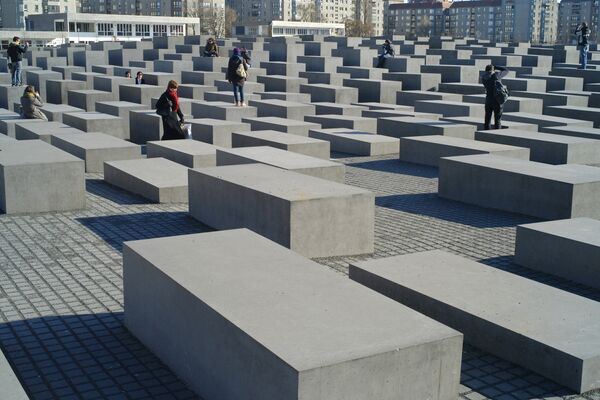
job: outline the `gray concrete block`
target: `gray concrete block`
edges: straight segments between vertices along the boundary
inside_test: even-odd
[[[466,342],[502,358],[536,372],[578,392],[594,389],[600,387],[600,356],[596,350],[600,344],[600,305],[596,302],[502,270],[494,268],[439,250],[363,262],[353,263],[350,267],[350,275],[352,279],[463,333]]]
[[[311,95],[311,102],[325,102],[345,104],[349,104],[358,102],[359,93],[357,88],[319,84],[302,84],[299,89],[301,93],[306,93]]]
[[[380,79],[401,82],[403,90],[413,90],[424,91],[437,90],[441,83],[441,75],[437,74],[423,73],[392,72],[390,73],[384,73]],[[447,91],[445,90],[440,90],[441,91]]]
[[[12,111],[21,111],[19,110],[15,110],[14,103],[20,103],[20,97],[23,95],[24,89],[23,87],[14,87],[9,84],[7,85],[0,85],[0,107]]]
[[[178,87],[178,96],[180,97],[194,99],[203,99],[206,92],[212,92],[216,91],[216,87],[211,85],[184,84],[180,84]]]
[[[84,163],[77,158],[44,142],[35,140],[25,141],[6,141],[0,142],[0,209],[7,214],[78,210],[84,208],[86,203],[85,188]]]
[[[237,400],[260,399],[265,400],[325,398],[329,400],[397,399],[398,393],[409,393],[414,399],[453,400],[458,390],[462,339],[460,334],[374,292],[346,279],[248,230],[224,231],[130,242],[124,245],[124,272],[125,326],[200,396],[207,399]]]
[[[377,121],[377,134],[399,138],[404,137],[417,136],[440,135],[450,136],[467,139],[474,139],[475,126],[466,124],[462,124],[439,120],[411,117],[392,117],[390,118],[379,118]]]
[[[439,119],[443,121],[447,121],[455,123],[472,125],[476,127],[476,130],[484,130],[484,122],[482,116],[472,117],[464,117],[443,117]],[[511,121],[502,120],[502,126],[511,129],[515,129],[536,132],[538,131],[538,125],[523,122]]]
[[[288,101],[304,103],[310,103],[310,94],[300,93],[274,92],[259,92],[254,94],[259,95],[260,99],[265,100],[274,99]]]
[[[520,112],[532,114],[541,114],[543,110],[543,102],[541,99],[524,97],[518,97],[513,94],[507,100],[503,107],[503,112]],[[485,95],[463,95],[463,101],[471,103],[475,103],[483,105],[485,104]],[[479,115],[483,115],[482,111]]]
[[[102,173],[104,169],[103,165],[105,161],[112,161],[138,159],[142,158],[141,147],[126,141],[107,134],[96,132],[84,133],[64,132],[60,132],[50,137],[50,144],[85,161],[86,172],[91,173]]]
[[[377,133],[377,120],[372,118],[367,118],[359,116],[345,115],[314,115],[305,117],[305,121],[320,124],[323,129],[342,128],[350,129],[363,132],[373,133],[373,134]]]
[[[86,88],[91,89],[93,88],[93,81],[96,76],[103,76],[105,75],[95,72],[72,72],[71,75],[71,79],[74,80],[82,81],[86,83]]]
[[[83,109],[89,112],[95,111],[95,107],[97,102],[108,101],[113,101],[115,97],[113,93],[109,92],[94,90],[68,90],[68,105],[74,107]]]
[[[253,100],[248,103],[257,109],[257,117],[276,117],[294,120],[298,120],[303,121],[306,116],[315,114],[315,106],[309,104],[280,100]]]
[[[302,136],[308,136],[309,129],[317,129],[321,128],[320,124],[296,120],[274,117],[258,117],[254,118],[243,118],[241,122],[249,124],[250,130],[254,131],[267,130],[272,130]]]
[[[10,117],[0,119],[0,133],[8,136],[12,138],[16,138],[16,125],[20,123],[42,123],[47,122],[39,119],[25,119],[20,116],[8,116]]]
[[[552,165],[493,155],[471,155],[465,156],[442,158],[439,165],[438,195],[444,198],[496,209],[547,219],[555,219],[581,217],[600,218],[600,205],[596,200],[600,193],[600,168],[576,164]]]
[[[588,107],[566,106],[552,106],[545,109],[547,115],[559,117],[571,118],[588,121],[592,121],[594,128],[600,128],[600,108]]]
[[[72,73],[75,72],[85,72],[85,69],[82,67],[70,65],[62,65],[58,66],[52,66],[50,70],[55,71],[61,73],[63,79],[70,80],[72,79]]]
[[[84,90],[88,88],[85,82],[65,79],[61,79],[59,80],[46,80],[46,88],[47,92],[46,95],[47,103],[58,104],[64,104],[68,103],[68,91],[73,90]]]
[[[330,159],[330,147],[329,142],[271,130],[265,130],[261,131],[234,131],[232,134],[232,147],[242,147],[269,146],[314,157],[325,159]]]
[[[410,106],[415,106],[416,101],[425,100],[430,100],[428,101],[436,100],[456,102],[460,102],[462,100],[462,96],[457,94],[450,93],[434,92],[426,91],[410,90],[406,90],[397,93],[397,97],[395,102],[393,102],[394,104]]]
[[[152,85],[138,85],[133,84],[129,85],[119,85],[119,95],[118,97],[120,101],[132,102],[133,103],[143,104],[150,107],[152,97],[153,98],[159,97],[166,89],[165,87],[161,87]]]
[[[224,74],[221,72],[197,71],[182,71],[181,75],[182,83],[187,84],[194,84],[214,86],[214,82],[217,80],[220,80],[224,78]]]
[[[161,117],[156,114],[155,110],[132,110],[129,114],[130,136],[130,141],[137,144],[145,144],[149,141],[156,141],[161,139],[163,135],[163,126]]]
[[[163,72],[148,72],[144,74],[144,78],[147,85],[151,85],[158,86],[166,90],[167,85],[170,80],[174,80],[179,81],[181,76],[179,74]]]
[[[438,167],[440,158],[465,155],[480,154],[492,154],[500,156],[517,158],[525,160],[529,160],[529,154],[530,152],[528,148],[483,142],[467,139],[438,135],[425,136],[405,137],[400,139],[400,146],[399,157],[400,161],[426,165]]]
[[[16,376],[4,354],[0,350],[0,385],[3,389],[3,397],[7,400],[30,400],[26,393],[20,382]]]
[[[430,73],[439,74],[441,77],[441,82],[455,82],[474,83],[478,83],[480,71],[478,67],[461,65],[422,65],[420,72],[425,73]]]
[[[358,88],[358,102],[371,102],[394,103],[396,99],[397,92],[402,91],[402,82],[398,81],[392,81],[368,79],[344,79],[343,85],[347,87]]]
[[[109,161],[104,163],[104,180],[108,183],[157,203],[186,203],[188,199],[188,178],[187,174],[188,168],[172,161],[162,158],[147,158],[133,160]]]
[[[306,257],[323,257],[336,255],[369,253],[373,251],[374,195],[369,191],[262,164],[246,164],[193,170],[189,172],[190,204],[190,214],[196,219],[216,229],[248,228]]]
[[[512,112],[503,114],[503,120],[521,122],[538,125],[539,128],[548,127],[563,126],[568,125],[573,126],[592,127],[594,122],[577,119],[535,114],[525,113],[516,113]]]
[[[115,116],[98,112],[82,112],[80,113],[69,113],[63,115],[63,123],[85,132],[102,132],[121,139],[130,139],[129,130],[125,128],[127,120],[125,120]]]
[[[192,115],[196,118],[201,118],[210,117],[214,119],[219,119],[227,121],[240,122],[245,117],[257,117],[257,111],[256,107],[246,106],[248,107],[239,107],[232,103],[220,102],[216,102],[196,101],[192,103]]]
[[[213,145],[194,140],[184,140],[154,141],[148,142],[146,147],[147,157],[152,158],[161,157],[175,162],[190,168],[212,167],[216,166],[216,156],[218,147]]]
[[[32,85],[39,93],[43,101],[48,101],[46,96],[47,92],[46,83],[47,80],[58,80],[62,79],[62,74],[58,72],[53,71],[41,70],[29,70],[24,72],[24,77],[26,80],[28,85]]]
[[[208,91],[204,93],[203,99],[208,102],[219,102],[223,103],[223,102],[234,105],[234,97],[232,91]],[[250,93],[245,93],[244,98],[245,102],[248,102],[252,100],[259,100],[260,96],[256,94]]]
[[[362,110],[368,110],[368,107],[355,105],[341,104],[334,103],[328,102],[318,102],[314,103],[316,115],[340,115],[355,116],[359,117],[362,116]]]
[[[480,104],[458,101],[428,100],[422,100],[414,102],[415,112],[436,113],[441,115],[444,117],[461,117],[465,116],[470,117],[479,116],[483,116],[485,111],[483,104]]]
[[[265,92],[265,87],[262,83],[247,81],[244,84],[244,94],[252,94],[256,92]],[[214,85],[218,91],[223,92],[230,92],[233,100],[232,88],[232,84],[226,80],[220,79],[214,81]]]
[[[545,133],[561,135],[566,136],[572,136],[596,140],[600,140],[600,129],[598,128],[575,126],[563,125],[565,126],[545,127],[541,127],[538,131]]]
[[[232,148],[232,132],[237,131],[247,131],[251,129],[250,124],[246,123],[246,118],[241,119],[244,122],[239,122],[206,118],[188,120],[192,127],[192,139],[221,147]]]
[[[53,135],[64,133],[86,133],[82,131],[59,122],[45,122],[39,123],[36,121],[29,120],[17,123],[15,126],[15,139],[20,140],[41,140],[49,144]]]
[[[279,149],[267,146],[258,146],[254,147],[246,147],[231,149],[217,149],[216,152],[217,157],[216,166],[260,163],[295,172],[340,183],[344,183],[345,179],[345,166],[339,163]]]
[[[290,76],[274,75],[267,76],[257,76],[257,82],[263,84],[265,91],[286,92],[300,93],[302,91],[300,89],[302,85],[308,84],[308,80],[306,78],[302,78]]]
[[[40,111],[45,114],[49,121],[53,121],[62,122],[63,115],[69,113],[75,113],[84,112],[84,109],[63,104],[44,104],[44,106],[40,107]]]
[[[515,262],[525,267],[567,279],[596,289],[600,289],[600,264],[596,261],[600,260],[600,221],[588,218],[575,218],[569,219],[521,225],[517,226],[515,249]]]
[[[357,155],[362,156],[372,156],[394,154],[399,153],[399,139],[382,135],[378,135],[342,128],[343,129],[311,129],[309,132],[309,137],[330,142],[330,147],[331,151]]]
[[[223,67],[227,67],[229,59],[228,57],[192,57],[193,65],[193,71],[220,72]],[[189,69],[192,70],[192,68]]]
[[[569,163],[580,164],[596,164],[600,163],[600,142],[591,139],[569,136],[527,131],[522,131],[514,129],[503,129],[499,130],[476,131],[475,136],[476,140],[529,148],[531,151],[531,161],[541,162],[551,164],[565,164]]]

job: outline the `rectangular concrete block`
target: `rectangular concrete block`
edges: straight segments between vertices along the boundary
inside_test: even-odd
[[[216,102],[196,101],[192,103],[192,115],[196,118],[204,118],[209,116],[213,119],[218,119],[226,121],[239,122],[245,117],[257,117],[257,111],[256,107],[237,107],[234,103]]]
[[[418,101],[415,101],[414,105],[415,111],[419,112],[440,114],[444,117],[456,117],[469,116],[467,117],[483,116],[485,112],[484,105],[480,104],[458,101],[428,100],[422,100]]]
[[[257,109],[257,117],[276,117],[294,120],[298,120],[303,121],[305,116],[315,114],[315,106],[308,104],[294,102],[274,99],[270,100],[253,100],[248,103]]]
[[[377,133],[377,120],[372,118],[365,118],[360,116],[342,115],[313,115],[305,117],[305,121],[320,124],[323,129],[342,128],[371,133]]]
[[[347,87],[358,88],[358,94],[359,102],[374,102],[391,103],[395,102],[397,93],[402,90],[402,82],[398,81],[392,81],[369,79],[344,79],[343,85]]]
[[[600,288],[599,259],[600,261],[600,221],[589,218],[574,218],[570,219],[520,225],[517,228],[515,247],[515,262],[525,267],[561,277],[596,289]]]
[[[149,85],[136,85],[134,84],[130,85],[119,85],[119,92],[118,100],[123,101],[141,104],[148,106],[150,106],[152,97],[153,98],[161,97],[160,96],[166,89],[166,85],[165,87]]]
[[[596,302],[502,270],[490,267],[444,251],[437,250],[369,261],[353,263],[350,267],[350,278],[463,333],[466,342],[504,359],[534,371],[579,393],[598,388],[600,384],[600,356],[597,350],[600,345],[600,305]]]
[[[426,165],[437,167],[441,157],[447,157],[478,154],[492,154],[500,156],[517,158],[525,160],[529,160],[530,153],[529,148],[519,147],[494,143],[490,143],[467,139],[438,135],[433,135],[429,136],[404,137],[400,139],[400,146],[399,157],[400,161]]]
[[[156,141],[161,139],[163,135],[163,125],[161,117],[156,114],[155,110],[131,110],[129,114],[130,135],[130,139],[133,143],[140,144],[145,144],[149,141]]]
[[[0,209],[6,214],[77,210],[84,208],[86,203],[85,188],[84,163],[77,158],[44,142],[37,140],[7,141],[0,142]]]
[[[187,167],[163,158],[146,158],[146,159],[110,161],[104,163],[104,180],[108,183],[157,203],[188,203],[188,190]]]
[[[458,391],[462,338],[457,332],[353,282],[248,230],[224,231],[129,242],[124,245],[124,282],[125,326],[202,398],[228,400],[328,399],[332,400],[397,399],[400,392],[413,399],[454,400]]]
[[[236,131],[232,133],[232,147],[242,147],[269,146],[314,157],[325,159],[329,159],[330,155],[330,147],[329,142],[271,130],[264,130],[262,131]]]
[[[593,127],[593,122],[571,118],[557,117],[555,116],[525,113],[510,112],[510,113],[503,113],[503,120],[521,122],[538,125],[539,128],[555,126],[562,126],[569,125],[576,126]]]
[[[581,217],[600,218],[600,204],[596,200],[600,192],[600,168],[576,164],[552,165],[506,157],[496,156],[487,154],[441,158],[439,166],[438,196],[471,204],[537,217],[543,219],[559,219]]]
[[[369,253],[373,251],[374,196],[369,191],[262,164],[245,164],[193,170],[189,173],[190,193],[190,214],[198,220],[216,229],[248,228],[307,257],[323,257],[336,255]]]
[[[206,118],[188,120],[192,127],[192,139],[221,147],[232,148],[232,132],[237,131],[250,131],[250,126],[248,123]],[[245,120],[246,118],[241,119]]]
[[[86,133],[82,131],[69,126],[60,122],[44,122],[40,123],[36,122],[31,122],[31,120],[27,120],[26,122],[20,122],[15,125],[15,138],[18,140],[41,140],[49,144],[53,135],[65,133]]]
[[[190,168],[212,167],[216,166],[217,146],[194,140],[181,139],[183,140],[155,141],[148,142],[146,147],[147,157],[152,158],[161,157],[172,161]]]
[[[297,120],[293,120],[276,117],[258,117],[254,118],[243,118],[241,122],[249,124],[252,131],[267,130],[272,130],[302,136],[308,136],[309,129],[318,129],[321,127],[319,124]]]
[[[129,131],[126,127],[127,120],[122,119],[116,116],[94,111],[95,112],[69,113],[63,115],[63,123],[85,132],[102,132],[121,139],[130,139]]]
[[[3,389],[3,396],[8,400],[29,400],[29,398],[9,363],[2,352],[0,352],[0,385]]]
[[[84,112],[84,109],[64,104],[50,104],[46,103],[44,106],[39,108],[41,112],[45,114],[49,121],[54,121],[62,123],[63,115],[69,113],[75,113]]]
[[[413,117],[392,117],[390,118],[379,118],[377,121],[377,134],[399,138],[404,137],[438,135],[450,136],[467,139],[474,139],[475,128],[473,125],[461,124],[445,121]]]
[[[65,132],[51,136],[50,141],[52,145],[85,161],[86,172],[91,173],[102,173],[104,169],[103,165],[105,161],[113,161],[137,159],[142,158],[141,147],[134,144],[107,134],[97,132],[81,133]]]
[[[68,104],[68,91],[73,90],[83,90],[87,89],[86,83],[82,81],[68,80],[64,79],[56,80],[50,80],[50,79],[46,81],[46,88],[47,92],[46,95],[47,103],[58,104]]]
[[[599,128],[576,126],[565,125],[563,126],[547,127],[543,127],[539,129],[540,132],[560,135],[567,136],[572,136],[596,140],[600,140],[600,130]]]
[[[484,122],[482,116],[474,116],[472,117],[464,116],[462,117],[443,117],[439,119],[442,121],[447,121],[455,123],[472,125],[476,127],[476,130],[484,130]],[[538,126],[534,124],[524,123],[526,122],[509,121],[502,119],[502,127],[505,127],[509,129],[515,129],[536,132],[538,131]]]
[[[529,148],[531,151],[531,161],[535,161],[552,164],[565,164],[569,163],[580,164],[600,164],[600,142],[595,140],[571,136],[567,136],[511,129],[502,129],[500,130],[476,131],[475,136],[476,140],[509,145]]]
[[[399,150],[399,139],[381,135],[376,135],[365,132],[342,128],[335,129],[310,129],[309,136],[316,139],[329,141],[331,151],[363,156],[372,156],[394,154],[398,154]]]
[[[303,174],[340,183],[344,183],[345,179],[345,165],[335,162],[291,152],[267,146],[257,146],[255,147],[246,147],[231,149],[216,149],[217,161],[216,166],[260,163]]]
[[[68,105],[74,107],[83,109],[86,111],[91,112],[95,111],[95,107],[97,102],[109,101],[113,101],[115,99],[114,95],[110,92],[101,91],[97,90],[68,90]]]
[[[325,102],[345,104],[358,103],[359,93],[357,88],[320,84],[302,84],[299,89],[301,93],[306,93],[311,95],[311,102]]]

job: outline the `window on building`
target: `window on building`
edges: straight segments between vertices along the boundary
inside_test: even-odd
[[[153,28],[153,36],[167,36],[167,25],[154,25]]]
[[[113,28],[113,24],[109,23],[98,23],[97,26],[98,35],[101,36],[113,36],[114,34]]]
[[[132,36],[132,25],[130,24],[117,24],[117,36]]]
[[[183,36],[184,32],[183,32],[184,30],[182,25],[171,25],[170,28],[170,35],[173,36]]]
[[[150,25],[144,24],[136,24],[136,36],[141,36],[145,37],[150,36]]]

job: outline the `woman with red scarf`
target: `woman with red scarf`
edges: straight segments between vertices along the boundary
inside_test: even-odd
[[[184,116],[179,106],[178,95],[177,96],[178,83],[172,79],[168,84],[167,89],[160,97],[156,105],[156,111],[162,118],[164,134],[161,140],[167,140],[186,139],[186,136],[182,129],[182,125],[184,124]]]

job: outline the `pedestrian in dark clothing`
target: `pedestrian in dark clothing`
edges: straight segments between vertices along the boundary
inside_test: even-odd
[[[218,57],[219,55],[218,47],[214,39],[213,38],[209,38],[205,46],[204,53],[203,53],[205,57]]]
[[[233,85],[234,97],[236,106],[245,106],[243,87],[246,80],[248,67],[244,59],[243,59],[239,48],[235,48],[232,55],[229,60],[226,79]]]
[[[11,74],[11,82],[12,86],[22,86],[22,66],[23,54],[27,51],[28,47],[27,43],[23,46],[19,37],[15,36],[9,46],[7,50],[7,54],[8,60],[10,64],[9,66]]]
[[[244,46],[242,49],[241,47],[240,54],[241,56],[244,60],[247,66],[250,68],[251,64],[251,58],[248,51]]]
[[[131,75],[131,71],[126,71],[125,76],[125,77],[130,79],[132,77]]]
[[[378,57],[378,61],[377,68],[383,68],[385,63],[385,60],[388,58],[394,57],[395,53],[393,48],[389,40],[385,40],[385,41],[382,47],[382,52]]]
[[[136,85],[140,85],[145,84],[145,78],[144,80],[142,71],[138,71],[136,75],[135,82]]]
[[[506,76],[509,72],[508,68],[491,65],[487,65],[484,72],[481,76],[482,82],[486,90],[485,108],[484,127],[485,130],[490,129],[490,125],[492,114],[494,114],[494,129],[501,129],[501,120],[503,109],[503,105],[496,99],[496,83],[499,82],[501,83],[501,79]]]
[[[579,69],[586,69],[587,65],[587,61],[589,48],[589,43],[588,41],[590,33],[589,29],[586,22],[582,22],[576,29],[575,34],[578,35],[578,46],[580,53],[580,65]]]
[[[161,140],[167,140],[186,139],[186,135],[183,131],[182,127],[184,123],[184,116],[179,106],[179,102],[177,93],[178,85],[177,81],[171,80],[168,84],[167,90],[161,95],[156,105],[156,111],[162,118],[164,134]]]
[[[23,118],[30,119],[38,119],[46,121],[48,120],[47,116],[38,108],[43,107],[43,103],[38,92],[37,93],[34,87],[30,85],[26,87],[24,93],[20,100],[21,104],[21,113]]]

